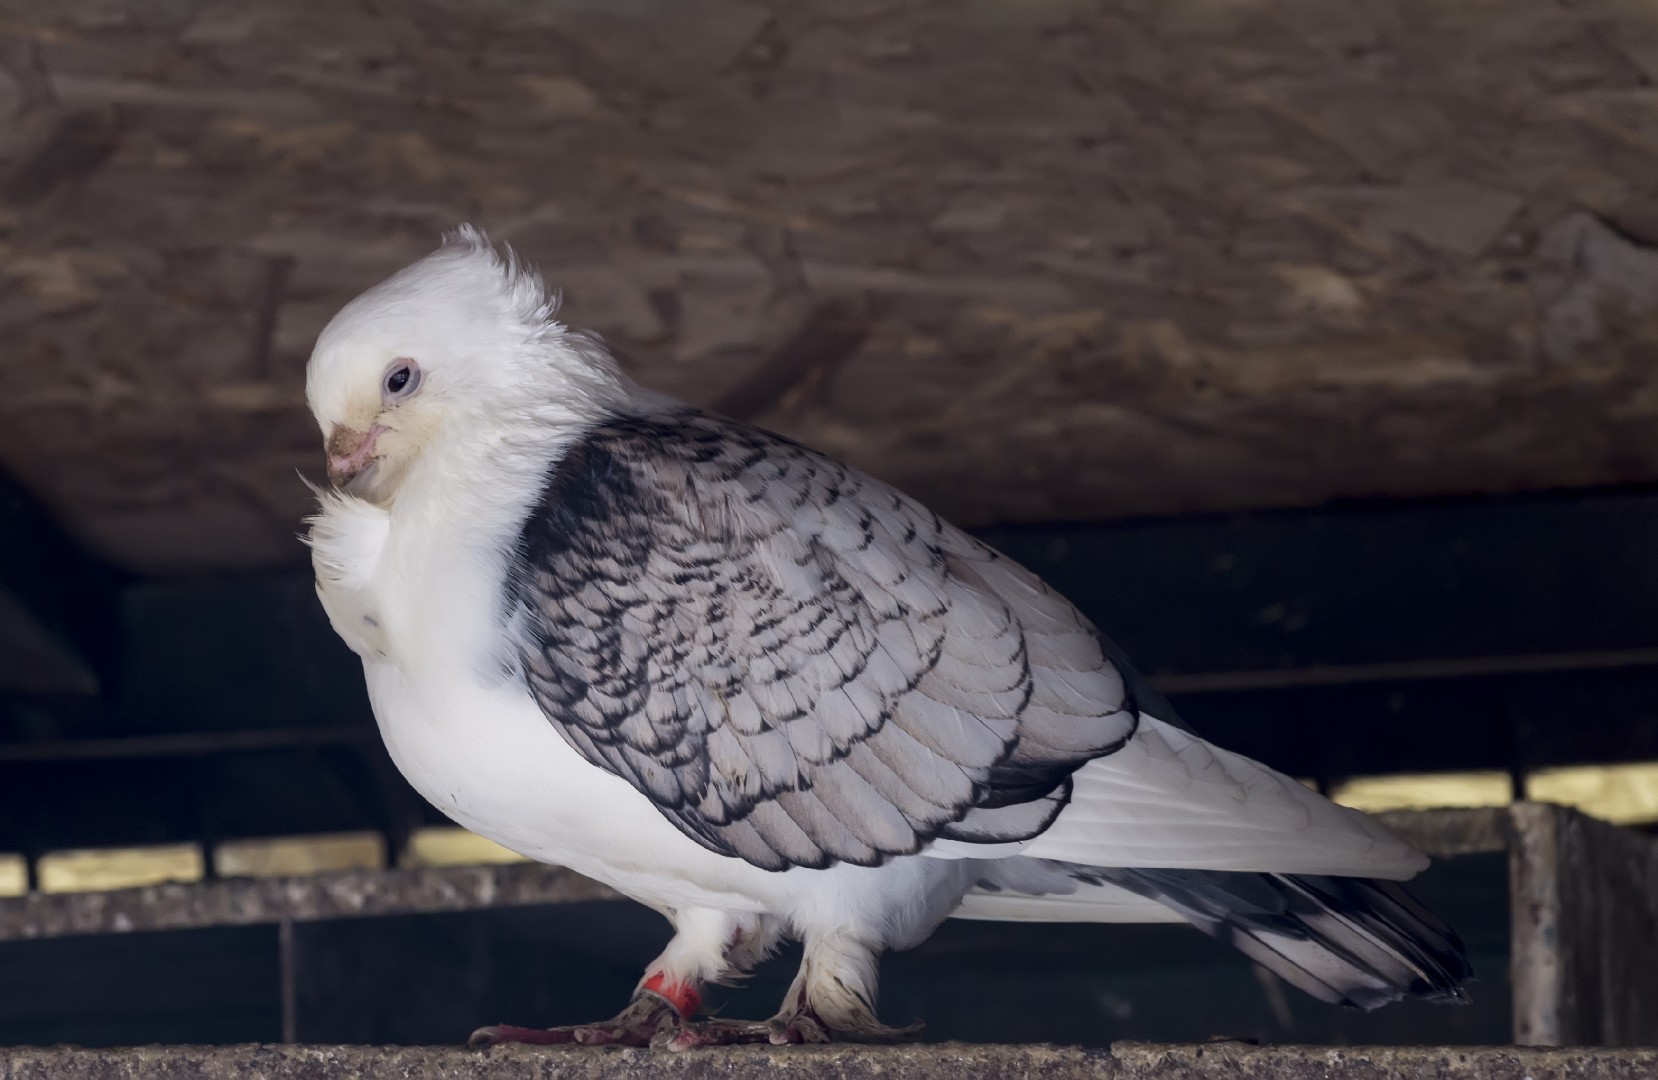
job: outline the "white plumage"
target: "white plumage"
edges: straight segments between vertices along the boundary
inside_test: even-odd
[[[1390,885],[1342,879],[1406,879],[1426,861],[1364,816],[1182,730],[1090,624],[1039,580],[874,480],[777,437],[697,412],[626,381],[597,341],[562,328],[541,280],[464,228],[432,255],[351,302],[322,333],[308,369],[308,398],[327,441],[334,490],[324,491],[310,532],[320,596],[338,634],[361,656],[374,712],[394,762],[416,789],[457,822],[532,858],[573,867],[665,913],[678,934],[616,1021],[548,1032],[488,1028],[480,1038],[696,1043],[756,1038],[896,1038],[873,1017],[878,952],[917,944],[946,917],[1096,921],[1186,920],[1241,947],[1324,999],[1370,1006],[1406,993],[1454,999],[1467,970],[1454,936]],[[768,1025],[691,1021],[699,986],[745,969],[785,936],[803,940],[806,960],[782,1010]]]

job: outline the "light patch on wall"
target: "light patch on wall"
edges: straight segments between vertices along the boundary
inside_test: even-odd
[[[1409,774],[1351,778],[1335,787],[1330,796],[1338,803],[1372,813],[1387,811],[1439,808],[1501,807],[1511,803],[1511,782],[1507,773],[1496,771],[1430,774]]]
[[[386,845],[381,834],[370,832],[345,833],[254,839],[225,842],[216,848],[216,867],[220,876],[257,878],[302,876],[324,872],[362,869],[373,870],[383,869],[386,864]]]
[[[512,863],[529,861],[525,857],[468,830],[452,827],[429,827],[416,830],[410,837],[402,864],[413,867],[433,867]]]
[[[26,860],[23,855],[5,854],[0,856],[0,896],[9,897],[22,896],[28,891],[28,878]]]
[[[1572,806],[1596,818],[1619,824],[1658,822],[1658,762],[1601,766],[1563,767],[1541,770],[1527,776],[1527,796],[1532,800]]]
[[[201,847],[192,843],[140,848],[54,852],[41,857],[38,866],[40,887],[44,893],[102,891],[168,882],[188,882],[200,880],[204,876],[205,862]]]

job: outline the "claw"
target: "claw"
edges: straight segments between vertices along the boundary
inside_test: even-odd
[[[918,1038],[923,1028],[919,1023],[900,1029],[878,1026],[852,1031],[833,1031],[808,1008],[789,1016],[780,1016],[764,1021],[745,1021],[714,1019],[698,1022],[683,1021],[676,1029],[660,1031],[650,1044],[653,1048],[682,1051],[703,1047],[756,1044],[783,1045],[845,1041],[894,1043]]]
[[[658,1030],[606,1022],[541,1029],[504,1025],[494,1025],[476,1029],[466,1042],[471,1049],[481,1049],[504,1044],[542,1045],[577,1045],[594,1046],[623,1045],[639,1047],[649,1046]]]
[[[586,1024],[542,1029],[505,1025],[495,1025],[479,1028],[468,1038],[468,1046],[476,1050],[509,1043],[535,1045],[562,1045],[573,1044],[593,1046],[620,1045],[643,1047],[651,1045],[660,1035],[676,1033],[682,1025],[682,1019],[673,1004],[654,991],[642,991],[626,1009],[614,1019]]]
[[[491,1046],[511,1043],[538,1045],[549,1045],[564,1044],[576,1041],[573,1028],[538,1029],[501,1024],[481,1027],[472,1032],[467,1041],[468,1048],[483,1049]]]
[[[682,1024],[676,1032],[661,1032],[652,1043],[653,1047],[677,1051],[683,1051],[700,1047],[767,1043],[769,1036],[769,1022],[758,1022],[712,1019],[707,1021]]]

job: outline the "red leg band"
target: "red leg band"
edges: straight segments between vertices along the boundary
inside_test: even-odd
[[[683,1018],[692,1018],[700,1008],[701,996],[697,989],[690,983],[670,981],[665,973],[659,971],[649,974],[642,984],[640,989],[658,994],[670,1003]]]

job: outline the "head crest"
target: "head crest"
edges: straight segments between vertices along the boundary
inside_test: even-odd
[[[557,329],[556,318],[562,297],[558,290],[549,289],[538,272],[524,263],[509,245],[496,245],[482,229],[468,223],[464,223],[444,233],[438,254],[451,253],[463,259],[476,260],[488,266],[498,278],[512,313],[527,323],[544,325],[550,330]]]

